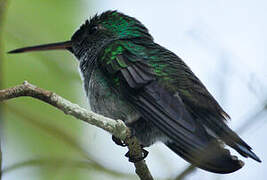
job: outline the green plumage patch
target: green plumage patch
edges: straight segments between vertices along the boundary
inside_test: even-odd
[[[129,41],[116,41],[105,48],[104,52],[101,56],[101,64],[108,67],[106,68],[110,70],[109,73],[114,73],[121,69],[122,68],[126,68],[129,64],[138,61],[148,62],[146,63],[152,68],[155,75],[163,77],[167,77],[166,67],[169,65],[166,63],[161,63],[159,57],[153,54],[157,54],[157,52],[153,52],[151,55],[151,50],[149,50],[145,47],[144,46],[135,44]],[[123,58],[123,53],[127,53],[131,55],[127,57],[127,59]]]

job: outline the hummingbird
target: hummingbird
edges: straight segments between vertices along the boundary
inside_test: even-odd
[[[161,141],[175,153],[193,165],[209,172],[225,174],[234,172],[243,167],[244,163],[235,156],[231,155],[225,145],[229,146],[245,157],[249,157],[257,161],[261,162],[250,146],[228,127],[227,122],[230,117],[222,108],[207,89],[180,57],[164,47],[156,43],[146,27],[141,22],[134,18],[117,11],[107,11],[86,20],[68,41],[21,48],[8,52],[15,53],[48,50],[67,50],[73,54],[78,61],[83,85],[93,111],[113,119],[122,119],[130,129],[132,133],[140,142],[143,147],[148,147],[156,142]],[[111,138],[118,144],[124,145],[116,137]],[[144,158],[148,153],[144,153]]]

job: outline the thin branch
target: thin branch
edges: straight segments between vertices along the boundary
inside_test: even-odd
[[[126,174],[124,174],[113,172],[111,172],[107,170],[102,168],[103,167],[96,166],[94,162],[88,161],[76,160],[72,160],[64,158],[41,158],[37,159],[33,159],[17,163],[8,167],[3,169],[3,175],[7,173],[18,169],[27,166],[31,166],[35,167],[38,166],[61,167],[66,167],[75,168],[86,169],[95,171],[99,171],[103,173],[106,173],[110,175],[114,176],[118,178],[128,178],[130,177]]]
[[[142,150],[140,145],[136,138],[131,136],[130,130],[126,126],[121,120],[116,120],[109,118],[103,116],[87,110],[81,107],[76,104],[74,104],[58,95],[54,93],[37,87],[25,81],[22,85],[19,85],[8,89],[0,90],[0,101],[3,101],[23,96],[29,96],[38,99],[47,103],[57,108],[65,113],[65,114],[73,116],[78,119],[103,129],[109,132],[115,136],[123,141],[127,144],[129,151],[130,155],[139,160],[142,156]],[[144,160],[134,163],[136,170],[137,174],[141,180],[154,180]]]
[[[11,99],[18,97],[25,96],[29,96],[38,99],[47,103],[57,108],[65,113],[65,114],[73,116],[90,124],[94,125],[103,129],[109,132],[119,138],[125,140],[128,135],[128,130],[125,125],[121,120],[114,120],[92,112],[80,107],[76,104],[74,104],[52,92],[39,88],[25,81],[22,85],[19,85],[8,89],[0,90],[0,101]]]
[[[237,130],[240,134],[244,133],[246,130],[250,128],[254,125],[260,121],[262,121],[262,118],[260,118],[265,112],[266,114],[267,108],[267,101],[265,100],[266,103],[263,106],[260,110],[258,110],[247,119]]]
[[[183,180],[186,176],[190,174],[196,170],[196,167],[192,165],[189,165],[184,171],[175,178],[175,180]]]

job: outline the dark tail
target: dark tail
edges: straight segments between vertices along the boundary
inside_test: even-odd
[[[243,167],[244,163],[240,160],[237,159],[237,157],[231,155],[229,151],[220,146],[218,142],[215,142],[211,144],[204,150],[199,151],[199,153],[194,152],[194,153],[189,149],[185,149],[182,147],[174,143],[166,143],[167,146],[173,151],[187,161],[196,166],[202,169],[215,173],[219,173],[223,174],[235,172],[236,171]]]
[[[241,168],[245,164],[240,160],[238,160],[236,156],[231,156],[229,150],[225,149],[219,141],[214,137],[207,133],[207,131],[201,128],[198,132],[202,132],[197,135],[197,139],[203,141],[201,142],[206,142],[207,146],[203,147],[198,147],[196,150],[194,147],[186,148],[180,145],[176,141],[165,143],[169,148],[184,159],[194,165],[200,168],[211,172],[224,174],[227,173],[231,173]],[[233,148],[244,157],[249,157],[259,162],[262,162],[256,154],[252,152],[252,148],[246,143],[234,132],[224,123],[221,123],[220,126],[212,127],[214,131],[213,132],[225,143]]]
[[[233,148],[239,153],[243,156],[245,157],[249,157],[259,162],[261,162],[260,158],[253,152],[252,153],[252,148],[245,142],[234,132],[226,125],[221,128],[223,129],[219,135],[220,137],[225,143]]]
[[[219,131],[216,132],[224,132],[219,135],[213,131],[209,133],[210,129],[206,129],[201,124],[197,125],[195,131],[188,136],[184,136],[183,142],[179,139],[170,141],[165,144],[173,151],[184,159],[189,162],[195,166],[208,171],[215,173],[219,173],[223,174],[235,172],[236,171],[243,167],[244,163],[235,156],[232,156],[228,150],[224,148],[224,143],[219,141],[221,140],[235,149],[242,155],[247,157],[248,156],[258,159],[256,155],[250,151],[251,149],[248,145],[237,136],[227,125],[223,123],[226,126],[221,125],[219,130],[218,126],[212,128]],[[215,134],[221,139],[219,140],[213,135]]]
[[[228,127],[224,121],[224,119],[219,119],[218,121],[218,117],[209,116],[205,121],[203,121],[209,130],[213,132],[217,136],[228,145],[233,148],[244,157],[249,157],[259,162],[261,162],[261,160],[257,156],[256,154],[252,152],[252,148],[245,142],[233,131]]]

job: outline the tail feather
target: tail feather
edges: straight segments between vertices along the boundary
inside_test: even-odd
[[[242,156],[247,157],[249,157],[257,161],[258,162],[262,162],[258,156],[253,152],[252,152],[251,148],[248,148],[238,144],[235,144],[237,145],[233,148],[236,149]]]
[[[233,148],[239,153],[243,156],[245,157],[249,157],[259,162],[261,162],[260,158],[253,152],[252,153],[252,148],[245,142],[233,131],[225,124],[224,124],[220,133],[217,133],[219,136],[225,143]]]
[[[183,149],[183,147],[179,146],[174,143],[166,143],[166,145],[173,151],[182,157],[182,158],[196,166],[200,168],[211,172],[224,174],[229,173],[231,173],[236,171],[243,167],[244,163],[240,160],[238,160],[236,156],[231,156],[229,151],[219,146],[219,144],[214,144],[208,148],[204,151],[203,151],[198,154],[193,154],[187,149]]]
[[[178,141],[173,141],[165,143],[170,149],[187,161],[196,166],[200,168],[211,172],[225,174],[234,172],[238,170],[243,167],[244,163],[236,157],[231,155],[229,151],[223,147],[222,143],[217,140],[217,138],[211,135],[201,126],[197,126],[194,138],[196,142],[201,142],[201,147],[200,145],[190,146],[184,146]]]
[[[218,121],[218,117],[210,116],[208,117],[208,121],[204,121],[205,124],[208,128],[211,131],[223,141],[228,145],[233,148],[244,157],[249,157],[259,162],[261,162],[261,161],[258,156],[254,153],[252,152],[252,148],[244,141],[232,130],[225,124],[224,120]]]

